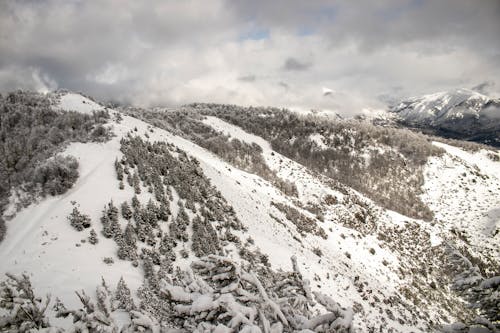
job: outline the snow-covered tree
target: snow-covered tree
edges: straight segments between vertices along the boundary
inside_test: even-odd
[[[91,229],[90,232],[90,234],[88,238],[89,243],[93,245],[97,244],[99,242],[97,234],[94,229]]]
[[[125,200],[121,205],[121,211],[123,218],[127,219],[125,220],[130,220],[132,217],[132,211],[129,205]]]
[[[89,228],[91,225],[91,221],[89,216],[81,213],[78,209],[77,207],[74,207],[72,211],[68,217],[68,221],[70,222],[71,226],[75,228],[77,231],[81,231],[86,228]]]
[[[136,307],[132,298],[130,290],[124,280],[122,276],[119,281],[115,290],[114,297],[114,309],[123,309],[127,311],[134,310]]]
[[[49,328],[50,324],[46,314],[46,311],[50,302],[50,295],[45,298],[36,297],[33,290],[31,283],[28,276],[24,274],[20,277],[9,274],[6,274],[8,279],[0,283],[0,309],[6,310],[0,316],[0,330],[7,332],[22,332],[41,331],[45,328]],[[63,332],[54,329],[52,332]]]

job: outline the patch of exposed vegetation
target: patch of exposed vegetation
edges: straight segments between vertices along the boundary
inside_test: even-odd
[[[293,207],[283,203],[272,201],[271,205],[275,207],[284,214],[287,219],[295,225],[298,232],[304,237],[307,233],[318,236],[327,239],[327,235],[325,231],[317,224],[317,220],[309,217],[302,213],[300,211]]]

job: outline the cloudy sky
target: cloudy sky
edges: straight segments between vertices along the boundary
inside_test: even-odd
[[[112,100],[144,106],[161,105],[177,105],[196,101],[351,110],[366,107],[381,107],[386,100],[461,87],[475,87],[491,94],[500,92],[500,0],[390,0],[370,1],[276,0],[272,1],[214,0],[143,1],[131,0],[98,1],[58,0],[1,0],[0,5],[0,92],[20,88],[46,90],[61,88],[84,92],[103,100]],[[323,96],[324,88],[332,89],[333,93]]]

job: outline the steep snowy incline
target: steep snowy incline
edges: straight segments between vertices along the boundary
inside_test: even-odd
[[[432,157],[428,163],[424,172],[425,178],[425,193],[422,198],[436,214],[436,219],[445,229],[456,228],[469,236],[470,246],[480,249],[484,248],[489,250],[496,258],[500,259],[500,250],[498,246],[500,239],[500,161],[494,161],[488,157],[498,153],[482,150],[475,153],[469,153],[459,148],[437,142],[433,143],[446,150],[446,154],[441,157]]]
[[[116,260],[116,246],[114,241],[100,236],[101,224],[100,219],[104,205],[112,199],[117,203],[125,201],[125,193],[118,191],[113,163],[119,155],[119,138],[117,137],[109,142],[102,144],[90,143],[86,144],[76,143],[69,146],[64,153],[76,156],[80,164],[79,168],[80,176],[72,189],[63,195],[42,199],[40,203],[31,205],[17,214],[12,220],[7,222],[7,234],[5,239],[0,245],[0,272],[2,276],[7,272],[18,274],[25,272],[29,273],[35,289],[40,295],[51,294],[57,296],[69,307],[80,307],[80,302],[73,291],[84,289],[90,295],[101,282],[101,277],[105,279],[109,285],[115,286],[122,275],[133,289],[137,289],[143,281],[142,274],[131,266],[129,262]],[[78,233],[70,225],[67,218],[75,205],[84,213],[90,215],[93,227],[99,234],[99,243],[95,245],[88,244],[89,229]],[[109,266],[102,261],[105,256],[115,258],[115,263]]]
[[[61,96],[59,102],[55,107],[56,109],[72,111],[76,111],[81,113],[90,114],[94,111],[100,111],[105,109],[104,107],[91,100],[90,99],[79,94],[73,93],[68,93]]]
[[[299,194],[299,199],[304,203],[321,203],[323,199],[329,195],[333,196],[339,200],[343,200],[343,194],[338,191],[335,191],[321,182],[318,175],[314,175],[305,167],[273,150],[268,142],[264,139],[258,136],[249,133],[240,128],[215,117],[208,116],[204,119],[204,123],[211,126],[216,130],[232,137],[248,143],[256,143],[263,149],[262,153],[267,165],[273,170],[276,171],[278,176],[294,182],[297,187]]]

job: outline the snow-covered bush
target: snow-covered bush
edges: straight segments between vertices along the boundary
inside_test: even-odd
[[[308,283],[297,270],[292,272],[274,272],[267,269],[263,271],[254,270],[221,256],[211,255],[194,262],[191,266],[194,274],[179,271],[171,281],[161,280],[161,295],[172,304],[172,321],[188,331],[199,332],[209,331],[232,332],[292,332],[306,330],[313,332],[352,332],[352,324],[353,314],[352,310],[344,309],[329,297],[318,293],[312,294]],[[310,309],[315,299],[329,312],[318,316],[313,315]]]
[[[83,229],[88,228],[91,226],[91,220],[89,216],[81,213],[78,209],[77,207],[74,207],[71,213],[68,217],[68,221],[70,222],[70,225],[78,231],[82,231]]]

